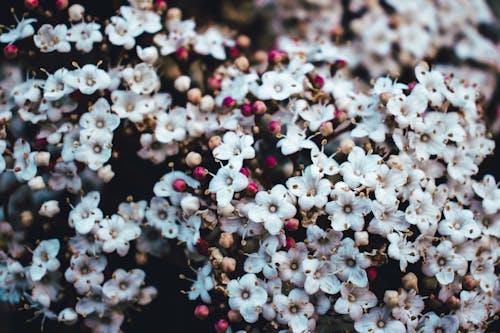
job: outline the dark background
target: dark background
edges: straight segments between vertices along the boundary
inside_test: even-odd
[[[216,317],[203,321],[196,319],[193,314],[194,307],[200,303],[188,301],[181,291],[190,288],[190,283],[179,279],[179,273],[187,274],[186,267],[181,263],[183,254],[174,248],[175,258],[181,259],[177,261],[150,258],[145,268],[147,284],[158,288],[159,295],[150,305],[143,307],[141,312],[132,311],[126,316],[130,319],[123,328],[125,332],[134,333],[143,331],[160,332],[210,332]],[[115,145],[121,152],[120,157],[112,162],[116,176],[102,191],[102,205],[105,212],[112,212],[129,195],[133,195],[135,200],[146,199],[152,196],[151,190],[154,183],[166,170],[166,165],[155,166],[136,157],[135,152],[139,149],[138,138],[133,136],[116,141]],[[187,0],[183,1],[167,1],[169,6],[182,8],[185,18],[194,17],[199,25],[209,24],[215,22],[224,22],[234,28],[253,37],[258,35],[258,47],[269,48],[272,44],[265,24],[266,14],[257,14],[248,7],[248,1],[228,0]],[[0,333],[29,333],[40,332],[40,319],[27,323],[32,316],[32,311],[18,311],[17,307],[0,304]],[[83,4],[91,15],[105,18],[112,15],[123,1],[114,0],[69,1]],[[24,12],[22,0],[0,0],[0,11],[1,23],[13,24],[13,18],[9,11],[9,7],[15,7],[17,16]],[[46,321],[43,332],[58,333],[83,332],[78,326],[66,327],[55,322]],[[481,174],[492,173],[499,179],[498,160],[493,156],[487,159],[481,166]],[[386,271],[379,275],[386,285],[399,285],[400,281],[397,272]],[[131,267],[136,265],[133,257],[126,257],[124,264]],[[500,1],[490,1],[499,13]],[[242,10],[247,16],[243,19],[234,15]],[[40,3],[50,6],[52,1],[40,0]],[[147,170],[149,177],[137,177]],[[498,103],[499,91],[498,87],[494,99]],[[499,154],[498,143],[494,156]],[[497,331],[493,327],[491,332]]]

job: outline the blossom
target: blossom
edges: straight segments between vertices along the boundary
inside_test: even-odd
[[[251,90],[254,95],[258,98],[263,100],[267,100],[271,99],[281,101],[286,99],[300,91],[300,85],[293,77],[290,73],[284,72],[268,71],[263,74],[261,79],[263,84],[259,86],[255,84],[251,86]]]
[[[297,288],[291,290],[288,296],[281,294],[276,294],[273,299],[273,302],[276,306],[278,315],[277,317],[277,321],[282,324],[287,324],[292,332],[304,332],[308,330],[308,319],[314,314],[314,306],[309,301],[309,296],[302,290]]]
[[[239,168],[235,167],[234,165],[229,163],[218,170],[216,175],[212,179],[209,184],[208,190],[216,195],[217,204],[220,208],[229,205],[234,195],[234,193],[242,191],[247,187],[249,181],[247,177],[243,174],[239,172]]]
[[[301,242],[294,247],[288,250],[288,252],[283,251],[279,251],[273,254],[272,261],[277,268],[279,272],[279,277],[284,281],[289,281],[298,286],[303,286],[306,276],[304,272],[303,265],[308,253],[306,246]]]
[[[169,20],[168,25],[168,29],[169,33],[168,35],[161,33],[157,34],[153,37],[153,41],[160,47],[160,54],[164,56],[168,55],[174,52],[182,47],[186,47],[191,40],[196,36],[195,30],[195,22],[192,20],[183,20],[185,21],[177,20]]]
[[[372,174],[376,170],[378,166],[378,162],[381,160],[380,156],[372,154],[366,154],[362,148],[358,147],[354,147],[349,154],[346,161],[340,165],[340,173],[343,177],[344,182],[350,187],[354,188],[366,182],[366,177]]]
[[[377,298],[367,287],[363,288],[357,287],[356,285],[349,283],[343,283],[340,291],[341,297],[339,297],[335,303],[334,308],[337,313],[344,314],[349,314],[352,320],[357,321],[361,319],[363,315],[364,310],[371,308],[377,305]]]
[[[144,282],[145,274],[141,269],[134,269],[127,272],[122,269],[118,269],[114,271],[112,278],[104,283],[102,290],[103,295],[110,299],[113,305],[114,304],[121,302],[131,301],[139,294],[140,288],[143,282]]]
[[[227,161],[235,166],[235,168],[241,168],[243,163],[243,159],[253,159],[255,156],[255,151],[252,146],[254,142],[253,136],[249,135],[244,135],[240,136],[233,132],[229,131],[224,134],[222,143],[217,146],[212,152],[214,157],[220,160]]]
[[[166,113],[163,112],[157,115],[157,121],[155,131],[155,135],[158,141],[162,143],[170,143],[174,141],[181,141],[185,139],[187,132],[185,127],[186,123],[185,109],[181,108],[176,108]]]
[[[336,268],[336,273],[341,280],[353,283],[360,287],[366,287],[368,283],[367,275],[365,270],[370,264],[370,260],[354,246],[354,241],[349,238],[344,238],[342,241],[342,245],[338,248],[337,252],[333,254],[330,258]]]
[[[36,175],[37,171],[37,167],[35,161],[35,157],[36,153],[31,151],[30,144],[22,139],[17,139],[14,145],[14,151],[13,156],[15,160],[14,167],[14,171],[17,179],[21,181],[27,181],[31,179]]]
[[[336,247],[339,245],[342,238],[342,233],[332,229],[324,230],[316,225],[312,225],[307,227],[307,247],[314,251],[314,255],[317,257],[321,257],[331,255]]]
[[[481,182],[473,182],[472,186],[476,194],[483,199],[482,202],[482,206],[487,214],[495,214],[500,208],[500,190],[497,186],[494,177],[491,175],[485,175]]]
[[[305,136],[306,129],[302,129],[296,125],[290,124],[287,128],[286,135],[283,135],[283,139],[277,142],[277,147],[281,148],[281,152],[285,155],[290,155],[295,153],[303,149],[312,149],[316,147],[314,143]]]
[[[187,186],[194,188],[198,188],[201,184],[199,182],[191,177],[180,171],[171,171],[173,172],[166,173],[154,186],[153,190],[156,195],[162,197],[167,197],[173,205],[179,205],[180,201],[184,195],[184,193],[177,191],[173,186],[175,180],[179,179],[186,182]]]
[[[407,331],[403,323],[392,318],[389,309],[385,308],[377,308],[379,307],[371,309],[368,313],[363,315],[361,319],[357,321],[355,321],[354,326],[357,332],[364,333],[372,332],[373,333],[394,332],[398,333],[399,332],[403,333]]]
[[[296,208],[290,201],[288,192],[284,186],[280,184],[273,186],[270,192],[260,191],[256,194],[255,201],[255,207],[249,210],[249,218],[253,221],[259,223],[264,223],[264,226],[272,236],[278,234],[282,227],[285,219],[295,216],[296,212]]]
[[[402,272],[406,271],[408,263],[416,263],[420,258],[419,252],[415,246],[415,245],[407,241],[405,237],[401,236],[399,233],[395,232],[387,235],[387,239],[389,240],[390,244],[388,248],[388,254],[392,259],[399,260],[399,267]]]
[[[103,241],[103,252],[110,253],[116,251],[121,256],[126,255],[130,247],[130,241],[139,237],[141,233],[139,226],[131,222],[126,222],[121,216],[114,214],[109,218],[105,218],[100,221],[100,228],[97,232],[97,237]]]
[[[322,123],[332,120],[334,117],[335,111],[333,105],[329,104],[329,105],[314,104],[306,108],[298,114],[304,119],[304,120],[308,122],[310,131],[317,131]]]
[[[143,63],[136,64],[134,68],[128,67],[123,70],[121,74],[123,79],[128,85],[132,91],[138,94],[149,94],[158,89],[160,84],[156,71],[152,68],[147,63],[141,62]]]
[[[231,47],[235,45],[234,41],[225,37],[218,29],[214,28],[210,28],[203,34],[198,34],[195,38],[193,47],[196,52],[205,55],[210,55],[217,59],[221,60],[225,60],[226,56],[224,48],[226,46]]]
[[[420,318],[419,324],[418,331],[424,333],[433,333],[440,330],[443,332],[453,332],[458,331],[459,325],[459,321],[455,315],[446,315],[441,317],[437,315],[433,312],[428,312]]]
[[[85,53],[91,52],[93,48],[93,44],[96,43],[101,42],[103,38],[102,34],[100,31],[100,25],[94,22],[86,23],[87,22],[82,22],[72,26],[67,33],[67,40],[71,42],[76,42],[76,49]]]
[[[332,216],[331,223],[332,228],[337,231],[343,231],[350,228],[356,231],[362,231],[364,224],[364,216],[370,212],[370,200],[366,198],[356,196],[354,192],[350,190],[346,184],[342,182],[335,183],[335,189],[332,191],[334,200],[327,203],[325,208],[326,212]]]
[[[140,30],[136,29],[132,26],[123,18],[119,16],[112,16],[110,19],[110,23],[106,26],[105,31],[110,41],[113,45],[119,46],[123,46],[125,49],[130,50],[135,46],[136,42],[135,38],[140,34]]]
[[[255,274],[245,274],[238,280],[233,280],[229,281],[227,288],[229,294],[229,298],[228,302],[231,309],[239,311],[245,321],[250,323],[254,323],[257,321],[259,313],[259,308],[264,305],[267,299],[267,293],[264,288],[259,285],[259,282]]]
[[[450,203],[445,206],[444,213],[445,219],[439,223],[438,230],[441,235],[449,236],[451,241],[456,244],[462,243],[467,239],[473,239],[479,237],[481,233],[480,227],[474,219],[472,211],[466,209],[462,209],[457,205],[453,203]]]
[[[16,28],[10,29],[6,32],[0,34],[0,42],[2,43],[11,44],[18,40],[23,39],[29,37],[33,35],[35,31],[31,24],[38,21],[34,18],[24,18],[24,16],[20,22],[16,16],[14,16],[16,23]]]
[[[32,281],[39,281],[49,272],[57,271],[60,266],[60,261],[56,257],[60,249],[60,243],[58,239],[51,239],[42,241],[33,252],[32,263],[29,269],[30,277]]]
[[[55,51],[63,53],[68,52],[72,49],[68,41],[67,37],[67,33],[68,29],[65,25],[61,24],[54,27],[49,24],[43,24],[39,29],[33,38],[35,45],[40,48],[41,52],[51,52]]]
[[[304,290],[309,294],[315,294],[320,290],[331,295],[338,293],[340,290],[341,285],[334,273],[334,265],[329,261],[323,261],[315,258],[313,259],[305,259],[302,265],[302,268],[306,276],[304,284]]]
[[[304,171],[302,176],[294,177],[287,180],[286,184],[291,194],[297,196],[299,205],[304,210],[309,210],[314,207],[320,208],[324,207],[328,200],[327,197],[331,191],[331,182],[327,179],[323,179],[321,174],[316,166],[309,166]]]
[[[453,245],[450,241],[446,240],[441,242],[438,246],[427,249],[424,265],[422,267],[422,272],[428,276],[435,276],[439,283],[446,285],[452,283],[456,273],[462,276],[467,272],[467,260],[462,256],[456,253],[453,248]]]
[[[188,298],[193,301],[199,297],[206,303],[211,303],[212,298],[208,292],[214,288],[214,283],[210,274],[212,270],[212,266],[210,264],[206,264],[196,271],[197,277],[192,286],[188,292]]]
[[[104,280],[104,274],[102,273],[106,267],[107,263],[107,259],[103,256],[97,257],[90,257],[84,254],[79,255],[75,255],[71,257],[70,265],[65,272],[65,277],[67,281],[73,284],[78,293],[83,294],[89,292],[94,285],[100,285]]]
[[[82,94],[89,95],[93,94],[98,90],[103,90],[107,88],[111,82],[111,78],[104,70],[100,69],[96,66],[91,64],[87,64],[82,67],[68,73],[65,77],[65,83],[71,87],[79,90]]]
[[[77,230],[78,233],[82,234],[86,234],[90,232],[98,222],[102,219],[103,215],[102,211],[98,207],[100,199],[100,194],[96,191],[92,191],[82,198],[81,202],[74,207],[71,211],[69,215],[69,225]]]

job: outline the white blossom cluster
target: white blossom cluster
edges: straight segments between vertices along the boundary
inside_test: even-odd
[[[136,255],[136,265],[142,265],[141,256],[167,257],[172,247],[181,247],[194,274],[186,293],[189,300],[199,302],[194,314],[201,319],[212,313],[215,332],[329,332],[340,329],[361,332],[483,332],[500,310],[500,286],[496,271],[499,258],[500,216],[500,190],[493,175],[480,175],[479,166],[496,146],[485,125],[478,86],[420,61],[414,68],[415,81],[407,84],[383,75],[371,83],[357,79],[338,61],[354,55],[397,61],[387,55],[398,38],[414,32],[399,47],[417,60],[425,56],[421,52],[452,45],[458,56],[488,63],[498,50],[475,35],[474,24],[491,19],[481,0],[467,2],[478,10],[456,17],[458,9],[429,1],[426,6],[387,0],[399,19],[394,30],[378,1],[353,1],[349,10],[369,9],[355,24],[357,35],[370,34],[342,50],[334,45],[315,40],[291,47],[291,39],[281,39],[282,51],[273,50],[267,57],[245,56],[248,41],[215,26],[200,30],[175,7],[165,11],[161,2],[130,0],[130,6],[124,6],[103,25],[85,18],[85,8],[77,4],[67,8],[70,25],[41,23],[35,30],[36,19],[25,17],[0,37],[9,53],[18,41],[30,40],[39,53],[101,52],[104,45],[130,54],[118,62],[74,64],[24,79],[19,68],[3,64],[0,91],[0,301],[26,304],[36,315],[71,325],[82,323],[94,332],[119,332],[129,310],[152,302],[158,291],[146,283],[146,267],[118,267],[114,261]],[[101,204],[104,191],[120,168],[112,162],[128,147],[119,146],[121,137],[134,137],[140,146],[136,157],[164,170],[161,178],[152,180],[149,198],[129,198],[108,214]],[[308,1],[340,12],[316,24],[332,24],[343,8],[329,1]],[[365,61],[365,66],[381,74],[385,70]],[[464,29],[464,39],[456,43],[457,27]],[[436,20],[448,8],[449,20]],[[149,170],[139,172],[147,180]],[[387,277],[394,285],[382,283]],[[429,34],[424,44],[421,34]]]

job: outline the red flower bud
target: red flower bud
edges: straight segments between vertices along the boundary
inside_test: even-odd
[[[16,57],[18,53],[18,47],[12,44],[11,44],[4,46],[4,54],[7,58],[12,59]]]
[[[197,305],[194,311],[195,316],[199,319],[204,319],[208,317],[210,311],[209,310],[208,306],[204,305]]]
[[[375,268],[371,267],[366,270],[369,281],[372,281],[376,279],[378,274],[378,273]]]
[[[187,185],[186,181],[180,178],[179,178],[175,180],[174,179],[173,186],[174,190],[178,192],[182,192],[186,190],[187,186]]]
[[[295,247],[296,243],[294,239],[290,237],[287,237],[286,240],[286,248],[289,249]]]
[[[246,168],[244,167],[240,169],[240,173],[246,176],[247,177],[249,177],[250,173],[250,171]]]
[[[241,112],[244,116],[249,117],[249,116],[253,115],[252,106],[250,104],[246,103],[244,104],[243,104],[241,108]]]
[[[222,103],[224,107],[229,108],[231,108],[235,106],[236,104],[236,102],[232,97],[228,96],[224,98]]]
[[[178,49],[177,49],[175,53],[176,58],[181,61],[184,61],[188,59],[189,55],[189,53],[187,49],[183,47],[182,47]]]
[[[224,319],[220,319],[215,323],[214,328],[217,333],[225,333],[227,330],[229,326],[228,322]]]
[[[278,163],[275,157],[271,156],[267,156],[265,159],[265,164],[267,168],[274,168]]]
[[[285,228],[288,232],[292,232],[297,231],[300,225],[300,223],[298,219],[294,218],[289,218],[285,223]]]
[[[258,187],[256,183],[254,182],[249,182],[248,187],[247,185],[247,189],[250,193],[254,194],[258,192]]]
[[[39,1],[37,0],[25,0],[24,3],[25,7],[30,10],[35,8],[39,5]]]
[[[268,127],[269,131],[274,134],[279,133],[281,130],[281,125],[279,121],[271,120],[273,121],[269,122]]]

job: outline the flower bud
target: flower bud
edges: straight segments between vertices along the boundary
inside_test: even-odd
[[[268,54],[268,59],[270,62],[277,63],[281,62],[285,57],[286,53],[282,51],[278,50],[271,50]]]
[[[227,316],[230,322],[237,323],[242,321],[242,317],[239,312],[234,310],[230,310],[229,312],[228,310]]]
[[[435,277],[424,277],[422,281],[425,289],[433,289],[437,288],[438,284],[438,283]]]
[[[166,18],[167,16],[167,21],[172,21],[181,20],[182,18],[182,11],[178,8],[170,8],[167,12]]]
[[[391,307],[398,305],[399,297],[399,295],[397,291],[393,290],[386,290],[383,299],[385,304]]]
[[[172,186],[173,186],[173,189],[178,192],[184,192],[187,188],[187,184],[185,180],[180,178],[176,179],[175,179]]]
[[[296,242],[295,242],[294,238],[290,237],[287,237],[285,241],[285,247],[288,249],[292,248],[296,246]]]
[[[111,167],[112,166],[108,164],[98,169],[97,175],[103,182],[107,183],[111,181],[111,180],[115,175]]]
[[[265,166],[268,168],[274,168],[277,164],[278,163],[276,158],[273,156],[267,156],[265,159]]]
[[[199,210],[200,206],[200,202],[198,198],[194,196],[190,195],[188,195],[181,199],[180,204],[182,209],[186,214],[191,215],[195,213]]]
[[[251,176],[250,175],[250,172],[248,168],[242,167],[239,172],[247,177]]]
[[[35,8],[39,5],[39,1],[37,0],[24,0],[24,4],[26,8],[30,10]]]
[[[199,319],[203,319],[207,318],[210,312],[208,306],[204,305],[197,305],[194,311],[195,316]]]
[[[229,49],[229,53],[232,59],[233,58],[234,58],[240,55],[240,53],[237,47],[232,47]]]
[[[167,9],[167,4],[165,0],[156,0],[154,3],[155,8],[160,11],[162,12]]]
[[[143,61],[148,64],[152,65],[157,61],[159,56],[157,48],[153,46],[151,46],[143,48],[141,46],[137,46],[136,49],[138,57]]]
[[[250,63],[249,65],[249,60],[245,57],[243,56],[241,56],[237,58],[234,63],[235,65],[239,70],[244,72],[248,70]]]
[[[219,245],[226,249],[230,248],[234,243],[234,239],[232,234],[230,233],[225,232],[221,233],[219,240]]]
[[[193,170],[193,174],[194,178],[195,178],[199,180],[203,179],[208,173],[208,170],[200,165]]]
[[[200,110],[207,112],[208,112],[212,111],[215,105],[215,102],[213,98],[209,95],[206,95],[202,97],[200,103]]]
[[[342,59],[339,59],[334,62],[334,66],[338,69],[340,69],[346,67],[348,65],[347,61]]]
[[[268,56],[266,52],[262,50],[259,50],[254,53],[254,59],[259,63],[263,63],[267,61],[268,60]]]
[[[219,205],[218,210],[219,214],[226,217],[230,216],[233,214],[234,210],[235,209],[233,205],[229,204],[221,208]]]
[[[246,48],[250,46],[251,42],[251,40],[248,36],[244,35],[239,35],[237,38],[236,42],[238,46],[242,48]]]
[[[298,219],[294,218],[289,218],[285,223],[285,228],[288,232],[292,232],[297,231],[300,225],[300,223]]]
[[[233,108],[236,104],[236,102],[233,98],[229,96],[228,96],[224,98],[222,103],[223,107],[228,108]]]
[[[253,115],[253,113],[251,105],[247,103],[246,103],[241,106],[241,114],[242,112],[243,116],[248,117]]]
[[[201,100],[202,96],[202,93],[200,89],[198,88],[191,88],[193,89],[189,89],[187,93],[187,100],[194,104],[199,104]]]
[[[39,210],[39,214],[46,217],[51,218],[58,214],[60,212],[59,203],[57,200],[50,200],[45,202],[41,205],[41,206]]]
[[[221,144],[222,140],[220,136],[214,135],[216,136],[212,136],[209,140],[208,145],[211,150],[215,149],[215,148]]]
[[[343,154],[348,155],[355,146],[355,144],[353,140],[349,138],[344,138],[340,143],[340,148]]]
[[[188,60],[189,56],[189,51],[185,47],[181,47],[175,51],[175,55],[177,59],[181,61],[185,61]]]
[[[334,118],[341,122],[345,121],[347,119],[347,115],[346,115],[345,111],[341,110],[336,110],[334,116]]]
[[[284,164],[283,164],[282,168],[281,168],[284,175],[284,176],[288,177],[291,177],[293,174],[294,170],[294,166],[293,162],[289,161]]]
[[[256,194],[258,191],[258,187],[256,183],[254,182],[249,182],[249,184],[247,186],[247,190],[252,194]]]
[[[227,330],[229,326],[228,322],[227,321],[223,319],[220,319],[215,323],[214,328],[216,332],[217,333],[225,333]]]
[[[68,10],[69,19],[74,22],[83,20],[85,9],[82,5],[78,4],[73,4],[75,5],[70,6]]]
[[[413,272],[409,272],[411,273],[408,273],[402,277],[402,284],[404,288],[408,290],[413,289],[417,291],[418,293],[418,278]]]
[[[334,133],[333,124],[329,121],[325,122],[323,122],[320,126],[319,130],[322,136],[327,137]]]
[[[189,88],[191,84],[191,80],[188,76],[184,75],[180,76],[175,80],[174,85],[175,89],[182,93],[187,91]]]
[[[276,134],[280,132],[281,130],[281,125],[279,121],[273,120],[268,124],[268,128],[271,133]]]
[[[225,257],[222,259],[221,266],[223,271],[226,272],[226,273],[235,271],[236,267],[236,260],[233,258],[229,257]]]
[[[450,296],[446,301],[446,305],[452,310],[456,310],[460,308],[461,304],[461,302],[459,298],[455,296]]]
[[[67,8],[68,6],[68,0],[55,0],[55,7],[59,10],[63,10]]]
[[[252,109],[254,114],[259,114],[257,115],[263,114],[267,111],[267,107],[265,103],[263,101],[257,100],[252,105]]]
[[[195,246],[198,253],[201,255],[207,256],[209,254],[208,245],[205,239],[201,238],[199,238]]]
[[[384,106],[387,105],[388,101],[394,97],[394,95],[392,93],[388,92],[383,92],[383,93],[379,95],[379,97],[380,103],[384,105]]]
[[[371,267],[366,270],[369,281],[372,281],[376,279],[378,274],[378,273],[376,269],[372,267]]]
[[[17,46],[13,44],[9,44],[5,46],[3,52],[4,50],[4,56],[5,54],[6,58],[11,59],[15,58],[17,56],[18,52],[19,51]]]
[[[208,86],[211,90],[215,90],[220,88],[221,86],[221,80],[215,77],[209,77],[207,81],[208,85]]]
[[[355,243],[356,246],[364,246],[369,244],[369,236],[368,232],[364,231],[358,231],[354,233]]]
[[[313,79],[312,83],[313,85],[316,89],[320,89],[324,86],[325,82],[323,77],[319,75],[318,75]]]
[[[59,322],[61,322],[69,326],[70,326],[76,323],[78,319],[78,316],[76,312],[71,308],[65,308],[59,313],[57,318]]]
[[[28,181],[28,184],[31,190],[34,191],[40,190],[46,187],[43,179],[41,176],[36,176]]]
[[[201,164],[202,160],[202,156],[199,153],[192,151],[188,153],[185,160],[187,165],[191,168],[195,167]]]
[[[48,166],[50,162],[50,153],[45,151],[39,151],[41,152],[37,152],[35,156],[35,162],[37,166]]]
[[[468,274],[466,276],[465,274],[462,284],[464,289],[470,291],[474,289],[479,286],[479,281],[475,279],[472,275]]]

